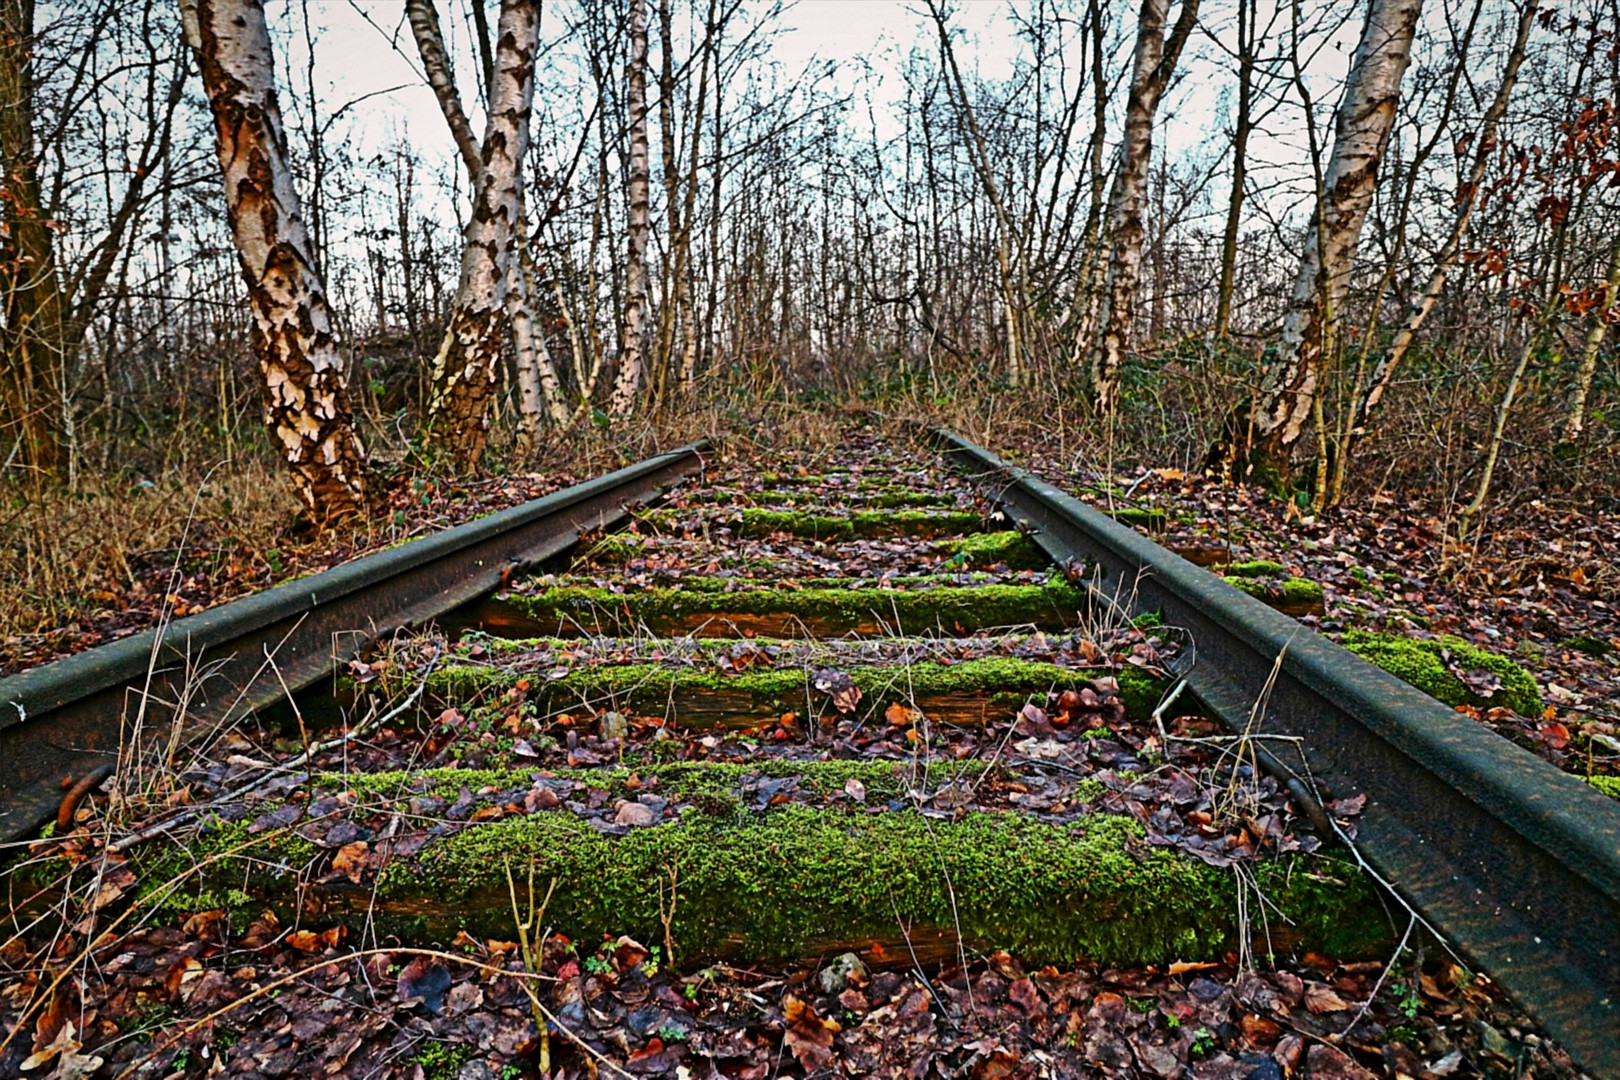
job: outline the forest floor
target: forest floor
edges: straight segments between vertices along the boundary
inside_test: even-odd
[[[472,633],[401,637],[284,716],[218,736],[189,766],[80,807],[71,833],[34,844],[7,886],[39,888],[0,948],[0,1076],[27,1075],[531,1077],[544,1051],[557,1075],[1030,1077],[1092,1075],[1201,1079],[1574,1076],[1574,1070],[1483,974],[1468,972],[1432,941],[1395,948],[1408,919],[1381,910],[1356,870],[1197,716],[1149,716],[1184,659],[1184,641],[1150,624],[1063,617],[1072,587],[928,452],[861,435],[731,459],[620,534],[594,540],[569,562],[516,582],[468,619]],[[1608,552],[1595,534],[1527,604],[1489,603],[1467,583],[1440,585],[1422,510],[1406,506],[1320,527],[1250,493],[1167,472],[1105,479],[1063,473],[1072,491],[1167,512],[1146,529],[1187,550],[1224,544],[1223,561],[1271,559],[1323,586],[1321,630],[1361,623],[1418,634],[1452,632],[1523,660],[1542,641],[1536,688],[1553,712],[1480,718],[1571,768],[1579,749],[1597,769],[1613,654],[1561,645],[1579,634],[1615,636],[1604,605],[1572,571]],[[450,520],[534,489],[505,480],[421,504]],[[1329,808],[1353,838],[1359,804]],[[1476,676],[1466,686],[1487,701],[1502,690]]]

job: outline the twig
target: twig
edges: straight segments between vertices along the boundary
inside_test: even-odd
[[[327,750],[356,740],[407,711],[417,702],[425,691],[430,676],[440,657],[441,648],[436,644],[431,658],[415,688],[400,705],[386,713],[368,720],[336,738],[311,745],[304,752],[241,788],[228,792],[204,805],[184,812],[171,819],[157,823],[107,845],[109,853],[119,853],[147,840],[166,834],[176,827],[191,822],[201,815],[253,792],[275,779],[277,773],[292,772]]]

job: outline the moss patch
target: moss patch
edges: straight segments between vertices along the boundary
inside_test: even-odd
[[[825,516],[799,512],[750,508],[740,512],[732,521],[740,537],[766,537],[780,533],[815,540],[848,540],[857,537],[917,536],[926,537],[980,531],[983,522],[978,514],[964,512],[935,513],[921,510],[865,511],[846,516]]]
[[[1400,635],[1356,630],[1343,636],[1342,644],[1353,652],[1446,704],[1479,707],[1505,706],[1528,717],[1538,715],[1541,705],[1535,678],[1511,660],[1475,646],[1459,638],[1447,636],[1425,641]],[[1502,687],[1487,698],[1476,693],[1451,670],[1452,666],[1463,672],[1486,671],[1499,678]]]
[[[1056,580],[1040,585],[991,585],[972,587],[939,587],[918,591],[866,588],[757,589],[721,592],[662,587],[619,593],[603,588],[579,586],[556,587],[535,595],[513,595],[506,601],[532,620],[566,625],[624,619],[627,626],[642,622],[657,632],[685,632],[721,616],[787,616],[782,629],[790,631],[795,618],[817,633],[874,632],[886,626],[910,633],[959,627],[968,630],[1032,623],[1047,629],[1066,626],[1086,602],[1081,591],[1064,581]],[[723,621],[714,627],[716,634],[725,629]]]
[[[864,784],[869,802],[898,797],[913,789],[929,790],[959,777],[976,779],[999,768],[983,760],[868,760],[798,761],[763,758],[752,762],[635,762],[612,768],[539,768],[487,769],[444,768],[359,774],[325,773],[316,777],[319,788],[329,791],[350,790],[393,797],[405,792],[455,798],[462,790],[499,792],[528,787],[541,772],[552,778],[573,781],[620,796],[631,797],[656,779],[658,793],[687,798],[735,793],[748,777],[799,778],[804,789],[825,794],[842,791],[852,778]]]
[[[936,543],[934,551],[948,555],[970,567],[984,567],[1004,563],[1011,569],[1049,569],[1053,565],[1044,551],[1030,538],[1019,532],[1011,530],[977,533]]]
[[[1102,510],[1105,515],[1120,523],[1151,530],[1163,530],[1167,523],[1167,515],[1163,510],[1139,508],[1117,508],[1110,510],[1106,509]]]
[[[1287,575],[1286,567],[1279,563],[1265,560],[1253,560],[1233,563],[1224,568],[1224,574],[1229,577],[1245,578],[1278,577]]]
[[[929,821],[910,811],[867,813],[787,807],[775,811],[714,818],[691,812],[680,821],[609,837],[569,814],[542,814],[479,825],[429,843],[413,858],[396,860],[383,869],[375,904],[370,886],[327,881],[304,893],[303,902],[327,905],[315,918],[374,919],[378,930],[411,942],[447,939],[462,928],[482,937],[511,934],[506,869],[523,881],[532,865],[536,883],[557,882],[547,917],[554,930],[584,942],[626,932],[648,941],[662,939],[657,882],[679,869],[679,899],[671,930],[683,957],[785,958],[823,946],[854,947],[898,936],[896,919],[917,931],[956,932],[976,947],[1005,947],[1036,962],[1067,962],[1084,957],[1109,966],[1217,958],[1233,944],[1237,907],[1232,874],[1146,842],[1135,820],[1098,815],[1069,826],[1038,823],[1010,814],[971,814],[959,821]],[[1256,865],[1261,890],[1296,926],[1301,944],[1340,956],[1365,954],[1388,936],[1367,882],[1348,863],[1312,855]],[[257,860],[215,866],[220,888],[240,886],[290,913],[300,894],[291,881],[262,878]],[[254,858],[280,858],[272,844]]]
[[[1304,614],[1320,608],[1324,599],[1324,592],[1321,585],[1308,579],[1292,577],[1278,579],[1253,576],[1227,576],[1222,579],[1246,594],[1289,614]]]
[[[727,674],[652,664],[628,664],[585,668],[535,687],[543,708],[566,707],[584,700],[612,700],[617,706],[660,715],[671,701],[676,701],[676,718],[703,706],[704,696],[714,697],[713,711],[765,715],[802,709],[807,700],[808,674],[797,669],[776,669]],[[959,695],[979,695],[993,705],[1020,706],[1029,695],[1078,686],[1105,673],[1080,671],[1051,664],[1007,658],[983,658],[946,666],[928,662],[902,667],[855,667],[846,671],[867,698],[885,702],[913,698],[926,708],[928,699]],[[428,689],[444,700],[456,701],[503,688],[521,677],[485,667],[445,666],[432,673]],[[1127,713],[1139,718],[1151,714],[1166,686],[1165,681],[1132,666],[1114,672]],[[824,695],[811,691],[808,698],[819,699]]]
[[[1586,778],[1587,783],[1610,798],[1620,799],[1620,777],[1603,775],[1605,776],[1590,776]]]

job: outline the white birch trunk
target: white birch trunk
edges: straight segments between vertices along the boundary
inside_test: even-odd
[[[519,188],[522,161],[527,149],[539,20],[537,0],[503,0],[497,29],[496,70],[471,215],[466,226],[457,301],[433,367],[432,394],[426,424],[426,445],[450,451],[461,468],[475,467],[484,452],[489,423],[489,408],[497,381],[513,239],[520,210]]]
[[[1396,115],[1401,83],[1407,68],[1422,0],[1372,0],[1336,119],[1335,140],[1316,213],[1286,313],[1278,355],[1269,368],[1253,411],[1254,459],[1276,475],[1286,475],[1288,458],[1311,416],[1320,376],[1327,317],[1337,317],[1347,290],[1359,236],[1376,189],[1378,172]]]
[[[1365,393],[1357,405],[1357,415],[1342,453],[1351,454],[1354,441],[1364,435],[1367,422],[1389,387],[1395,371],[1410,348],[1416,334],[1438,301],[1460,248],[1477,203],[1478,192],[1497,144],[1497,128],[1508,105],[1539,5],[1539,0],[1525,0],[1516,37],[1495,96],[1482,119],[1469,172],[1458,192],[1456,214],[1451,231],[1438,253],[1424,290],[1409,312],[1406,321],[1387,349],[1381,353],[1372,373]]]
[[[1596,371],[1598,356],[1609,322],[1620,314],[1615,307],[1620,298],[1620,241],[1617,241],[1612,253],[1600,307],[1592,315],[1592,322],[1585,339],[1563,435],[1565,442],[1577,443],[1584,433],[1586,406]]]
[[[184,9],[187,33],[198,54],[215,126],[229,221],[254,317],[253,343],[266,389],[266,424],[278,449],[291,467],[297,492],[315,520],[322,522],[364,511],[365,499],[364,449],[354,431],[339,354],[323,285],[313,265],[307,234],[287,157],[287,144],[274,84],[274,56],[261,0],[198,0]]]
[[[648,40],[648,18],[646,0],[630,0],[631,47],[628,68],[627,102],[630,115],[629,144],[629,178],[627,227],[629,244],[622,350],[609,410],[614,417],[628,416],[635,408],[644,376],[648,282],[647,253],[650,231],[650,177],[646,91]]]
[[[1152,155],[1152,134],[1155,113],[1197,13],[1200,0],[1184,0],[1170,44],[1166,45],[1164,28],[1170,0],[1141,0],[1121,155],[1110,195],[1108,215],[1111,250],[1099,324],[1100,338],[1091,353],[1090,376],[1092,403],[1099,416],[1112,416],[1118,408],[1120,371],[1130,343],[1135,300],[1140,281],[1144,230],[1142,216]]]

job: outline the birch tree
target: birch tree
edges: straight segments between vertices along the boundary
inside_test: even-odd
[[[1170,0],[1143,0],[1139,14],[1130,88],[1127,104],[1124,137],[1110,198],[1108,217],[1112,243],[1097,344],[1091,349],[1090,372],[1092,403],[1099,417],[1111,417],[1118,408],[1120,371],[1130,342],[1136,295],[1140,281],[1144,237],[1143,212],[1151,161],[1154,115],[1196,21],[1200,0],[1184,0],[1176,23],[1167,40],[1165,30]]]
[[[1497,148],[1497,129],[1507,109],[1539,7],[1539,0],[1523,0],[1516,35],[1511,45],[1495,95],[1481,119],[1479,129],[1473,140],[1473,156],[1467,175],[1458,186],[1452,227],[1436,256],[1424,289],[1411,306],[1403,325],[1376,362],[1364,386],[1354,387],[1351,404],[1354,414],[1339,452],[1345,464],[1337,471],[1342,475],[1358,441],[1393,380],[1393,375],[1409,350],[1420,328],[1439,301],[1468,230],[1491,159]]]
[[[290,466],[296,491],[316,522],[326,522],[363,511],[365,503],[365,453],[353,427],[344,377],[324,287],[315,269],[287,156],[287,142],[275,87],[274,56],[261,0],[187,0],[183,7],[188,37],[197,53],[215,127],[229,223],[254,318],[253,346],[264,382],[266,426],[276,446]]]
[[[626,272],[623,335],[619,366],[610,402],[610,415],[621,417],[629,415],[636,405],[644,375],[647,334],[648,275],[647,256],[650,232],[650,176],[646,90],[648,45],[648,16],[646,0],[630,0],[630,50],[627,75],[627,104],[629,113],[628,240],[628,264]]]
[[[1290,457],[1318,403],[1317,391],[1322,371],[1324,336],[1343,304],[1360,234],[1376,189],[1378,174],[1396,114],[1401,83],[1409,62],[1421,0],[1372,0],[1336,117],[1333,148],[1286,313],[1280,343],[1254,403],[1247,435],[1230,452],[1237,458],[1247,457],[1259,474],[1270,479],[1287,477]]]
[[[424,446],[450,451],[459,467],[475,468],[487,443],[490,406],[498,379],[504,319],[512,287],[513,237],[518,226],[522,162],[528,147],[539,24],[538,0],[502,0],[485,132],[475,184],[472,211],[465,228],[457,298],[433,368],[431,397],[425,428]]]
[[[1568,443],[1577,443],[1584,433],[1588,400],[1596,372],[1599,352],[1610,321],[1620,321],[1620,309],[1616,306],[1620,298],[1620,240],[1617,240],[1611,252],[1607,275],[1598,293],[1599,298],[1591,316],[1591,322],[1584,340],[1562,438]]]
[[[528,225],[522,204],[521,175],[516,181],[520,193],[516,227],[507,231],[505,316],[512,335],[519,401],[519,433],[513,456],[522,461],[531,454],[544,415],[559,426],[568,420],[554,363],[535,325],[529,267],[527,257]],[[472,190],[477,191],[483,168],[483,153],[464,110],[433,0],[407,0],[406,11],[423,69],[465,165]]]

